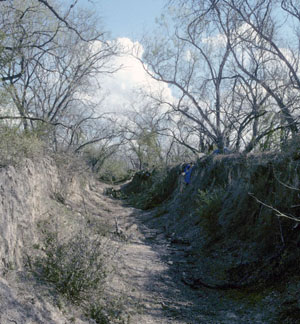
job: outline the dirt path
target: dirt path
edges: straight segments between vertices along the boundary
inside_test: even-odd
[[[99,183],[91,192],[96,206],[100,204],[105,212],[102,216],[107,218],[112,223],[118,222],[117,229],[120,233],[120,238],[114,243],[120,247],[114,261],[116,270],[110,280],[110,286],[116,295],[127,296],[128,310],[131,314],[130,319],[130,324],[194,324],[207,323],[217,324],[268,323],[263,320],[261,309],[249,309],[246,304],[228,297],[228,292],[209,289],[203,287],[199,289],[193,289],[184,283],[182,279],[185,272],[194,265],[188,264],[185,256],[188,250],[188,246],[172,243],[160,230],[147,227],[147,221],[154,217],[152,212],[145,212],[123,205],[121,201],[110,198],[102,194],[107,186]]]

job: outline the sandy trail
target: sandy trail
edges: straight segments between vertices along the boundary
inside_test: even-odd
[[[126,295],[128,298],[131,324],[168,324],[199,323],[199,317],[196,322],[190,321],[186,322],[186,314],[189,313],[192,303],[182,296],[182,290],[184,285],[174,270],[174,262],[171,257],[172,254],[180,258],[180,252],[174,250],[162,232],[155,229],[148,228],[145,224],[147,220],[153,216],[153,212],[144,212],[128,206],[124,206],[122,202],[118,200],[112,199],[102,194],[107,186],[103,184],[99,184],[93,189],[94,198],[98,199],[106,211],[106,217],[113,223],[117,219],[118,227],[122,234],[118,243],[120,248],[114,259],[116,271],[111,278],[110,282],[110,286],[117,295]],[[181,251],[182,259],[184,251]]]
[[[102,215],[112,226],[117,218],[118,230],[123,234],[113,243],[118,245],[118,251],[113,260],[115,270],[109,281],[110,290],[117,296],[127,296],[127,310],[130,314],[130,324],[205,324],[265,323],[259,313],[254,316],[252,311],[246,311],[243,305],[236,301],[226,297],[226,292],[203,288],[195,290],[186,285],[182,280],[184,271],[194,265],[189,265],[185,257],[188,247],[180,244],[174,244],[158,229],[154,229],[147,226],[147,221],[154,217],[153,211],[146,212],[127,206],[121,201],[105,196],[103,193],[107,185],[98,183],[90,193],[90,199],[97,208],[102,208]]]

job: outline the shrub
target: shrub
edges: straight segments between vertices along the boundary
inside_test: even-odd
[[[212,190],[199,190],[197,198],[199,220],[196,224],[201,224],[208,232],[213,238],[215,235],[220,228],[219,219],[219,214],[222,208],[223,203],[226,192],[223,187],[217,187]]]
[[[113,302],[103,304],[102,302],[98,302],[90,304],[86,310],[86,315],[87,317],[92,319],[98,324],[129,324],[129,316],[126,318],[123,317],[124,307],[123,303],[119,303]]]
[[[135,206],[142,209],[150,209],[158,206],[165,201],[171,196],[175,189],[177,184],[178,174],[178,168],[174,168],[170,170],[165,169],[155,170],[151,172],[137,172],[132,181],[121,190],[129,197],[129,202]]]
[[[107,273],[115,270],[109,262],[111,258],[115,255],[117,247],[109,243],[109,239],[104,237],[109,229],[107,224],[101,224],[99,217],[95,217],[87,212],[84,218],[80,215],[79,217],[71,212],[62,212],[58,218],[51,215],[45,220],[38,222],[37,226],[40,231],[40,237],[39,244],[35,244],[27,257],[27,267],[43,285],[54,292],[62,300],[66,299],[72,303],[79,306],[79,310],[87,317],[94,320],[93,323],[100,323],[123,324],[127,323],[123,318],[125,313],[125,309],[121,303],[120,298],[116,299],[107,289],[106,280]]]
[[[43,254],[37,257],[34,261],[36,272],[41,279],[54,285],[58,292],[64,295],[71,301],[76,302],[84,298],[86,294],[95,289],[101,289],[103,283],[106,276],[105,267],[105,259],[100,240],[98,237],[92,238],[81,232],[76,235],[66,242],[59,240],[56,232],[52,232],[48,230],[44,230],[43,249],[42,247]]]
[[[115,184],[124,182],[130,179],[132,174],[130,173],[128,169],[125,161],[120,160],[116,158],[108,158],[110,159],[105,160],[103,164],[100,168],[97,174],[100,180],[107,182],[111,184]]]
[[[22,132],[15,128],[10,128],[2,125],[0,128],[0,162],[1,166],[12,165],[16,165],[24,158],[29,158],[33,159],[43,154],[45,148],[44,144],[38,137],[35,133],[27,132]]]

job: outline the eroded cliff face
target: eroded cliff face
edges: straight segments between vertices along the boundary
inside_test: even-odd
[[[0,264],[1,268],[22,268],[23,264],[23,250],[29,244],[34,245],[37,241],[36,228],[36,224],[38,220],[43,218],[49,207],[50,197],[59,185],[59,180],[57,174],[57,169],[53,161],[49,159],[44,159],[38,162],[34,162],[26,158],[18,167],[8,166],[0,170]]]
[[[9,165],[0,169],[0,324],[12,323],[27,324],[61,324],[70,323],[68,318],[76,315],[72,309],[62,311],[59,303],[49,291],[33,277],[25,266],[29,254],[31,258],[38,252],[34,247],[41,243],[41,229],[39,224],[49,220],[54,215],[58,218],[63,215],[63,211],[67,206],[59,200],[66,197],[66,191],[78,200],[80,182],[74,178],[63,168],[64,178],[60,173],[55,161],[48,157],[37,160],[24,159],[18,166]],[[77,318],[75,323],[88,323]],[[66,221],[62,216],[60,222]]]

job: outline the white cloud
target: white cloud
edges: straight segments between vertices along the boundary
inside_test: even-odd
[[[117,40],[123,49],[123,53],[121,56],[114,58],[112,64],[123,67],[120,70],[111,75],[105,76],[102,75],[99,81],[102,89],[102,91],[109,93],[109,95],[105,101],[105,111],[114,112],[118,112],[124,110],[124,107],[128,106],[133,99],[134,101],[134,92],[138,89],[142,89],[146,91],[154,93],[159,91],[163,93],[169,100],[172,99],[171,91],[166,84],[157,81],[150,77],[143,67],[140,61],[133,56],[135,55],[139,58],[141,58],[143,53],[142,45],[127,38],[121,38]]]
[[[219,34],[209,37],[203,38],[202,42],[207,44],[211,46],[213,48],[217,48],[226,46],[226,36],[223,34]]]

